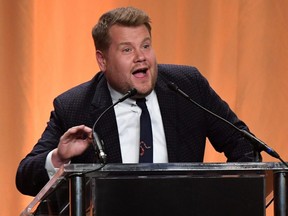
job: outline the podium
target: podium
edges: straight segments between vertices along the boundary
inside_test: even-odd
[[[274,196],[274,216],[281,216],[288,215],[287,204],[288,184],[287,175],[288,170],[282,163],[166,163],[161,164],[73,164],[62,166],[55,175],[43,188],[21,214],[21,216],[41,215],[90,216],[139,216],[145,215],[154,216],[187,216],[191,215],[196,216],[227,216],[244,216],[261,216],[265,215],[266,198],[272,199]]]

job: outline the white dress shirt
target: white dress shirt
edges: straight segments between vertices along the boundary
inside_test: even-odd
[[[142,111],[141,108],[136,105],[136,101],[129,98],[114,107],[118,129],[119,135],[122,160],[123,163],[139,163],[139,155],[140,133],[140,116]],[[153,163],[168,163],[168,158],[165,135],[159,106],[156,93],[153,90],[146,98],[146,104],[150,115],[152,127],[153,141]],[[114,104],[123,95],[108,86]]]

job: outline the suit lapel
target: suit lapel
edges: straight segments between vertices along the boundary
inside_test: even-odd
[[[102,116],[100,120],[97,123],[95,130],[104,143],[104,150],[107,155],[108,159],[108,163],[120,163],[122,162],[119,138],[118,133],[118,129],[114,109],[112,108]],[[91,117],[95,122],[99,117],[108,107],[112,105],[112,101],[105,76],[100,76],[93,99],[91,105],[90,114],[91,112]]]
[[[165,134],[168,153],[168,161],[171,162],[175,162],[178,160],[177,155],[177,139],[178,135],[177,134],[178,128],[176,127],[179,123],[177,125],[177,111],[175,94],[167,87],[167,81],[162,78],[159,73],[156,87],[155,88],[158,100],[162,118],[164,129]],[[158,72],[161,73],[161,71]]]

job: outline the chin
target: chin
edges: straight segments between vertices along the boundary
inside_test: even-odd
[[[148,88],[150,89],[144,89],[138,88],[140,89],[136,88],[137,90],[137,95],[134,97],[140,98],[148,96],[152,91],[154,89]]]

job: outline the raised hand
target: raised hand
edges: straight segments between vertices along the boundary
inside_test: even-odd
[[[52,162],[55,168],[59,167],[63,164],[68,163],[71,159],[71,158],[82,154],[88,147],[92,142],[92,129],[84,125],[80,125],[71,128],[64,133],[60,139],[58,146],[53,152],[52,155]]]

